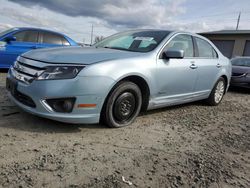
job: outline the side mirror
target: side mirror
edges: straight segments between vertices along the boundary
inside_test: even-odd
[[[9,43],[12,41],[16,41],[16,37],[12,36],[9,36],[5,38],[5,40],[8,44]]]
[[[168,50],[163,52],[163,57],[162,55],[163,59],[178,58],[179,59],[184,58],[184,51],[182,50]]]

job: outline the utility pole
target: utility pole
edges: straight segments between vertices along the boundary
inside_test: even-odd
[[[241,16],[241,12],[239,12],[238,19],[237,18],[237,23],[236,30],[238,30]]]
[[[91,32],[91,44],[92,46],[93,38],[93,25],[92,23]]]

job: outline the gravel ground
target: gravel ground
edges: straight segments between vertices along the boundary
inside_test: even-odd
[[[76,125],[64,124],[41,118],[23,112],[11,104],[6,95],[5,86],[5,74],[0,72],[0,187],[96,187],[193,187],[250,187],[250,92],[246,90],[236,90],[228,92],[219,106],[215,107],[209,107],[200,102],[150,111],[140,116],[132,126],[118,129],[110,129],[100,125]],[[131,182],[131,186],[123,181],[122,177]]]

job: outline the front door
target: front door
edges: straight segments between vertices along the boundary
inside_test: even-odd
[[[197,68],[195,64],[194,57],[194,50],[192,36],[185,34],[179,34],[172,39],[166,46],[163,51],[172,50],[184,50],[184,59],[177,59],[173,58],[167,59],[157,59],[157,72],[158,90],[158,94],[157,98],[159,103],[176,103],[180,102],[184,100],[188,100],[190,96],[192,96],[194,91],[198,73],[197,72]]]

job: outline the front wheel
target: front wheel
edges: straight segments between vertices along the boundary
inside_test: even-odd
[[[140,89],[136,84],[126,81],[128,82],[123,82],[118,85],[110,94],[107,99],[107,100],[104,105],[102,112],[102,119],[104,123],[110,127],[119,128],[117,127],[122,127],[132,124],[135,119],[138,115],[140,111],[142,103],[142,97]]]
[[[210,94],[209,98],[207,99],[207,103],[212,106],[214,106],[218,105],[221,101],[225,93],[226,87],[224,78],[221,77],[216,83],[213,89]]]

